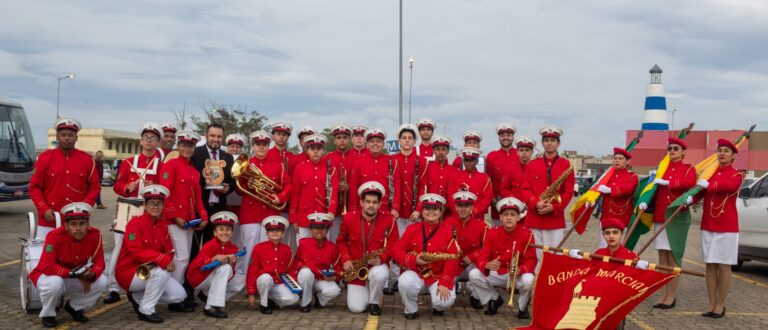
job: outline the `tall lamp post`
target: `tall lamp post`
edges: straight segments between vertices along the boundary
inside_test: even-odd
[[[403,124],[403,66],[402,28],[403,1],[401,0],[399,2],[399,54],[398,58],[399,62],[399,122],[398,126]]]
[[[408,122],[412,124],[412,116],[411,118],[412,110],[412,87],[413,69],[413,65],[415,61],[414,58],[410,58],[409,61],[410,65],[409,90],[409,96],[408,107],[409,105],[408,112]]]
[[[65,79],[74,78],[76,74],[70,74],[62,77],[58,77],[57,88],[57,96],[56,115],[56,119],[60,118],[59,110],[60,98],[60,91],[61,81]]]
[[[671,120],[670,127],[670,131],[673,131],[674,129],[674,116],[675,114],[678,110],[678,108],[674,108],[670,111],[671,115]]]

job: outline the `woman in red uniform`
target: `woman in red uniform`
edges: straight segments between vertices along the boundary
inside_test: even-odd
[[[614,147],[613,166],[615,170],[614,175],[610,178],[606,185],[600,185],[597,189],[602,195],[602,207],[601,220],[612,218],[619,220],[625,229],[628,225],[633,212],[633,203],[634,193],[638,183],[638,179],[637,175],[628,169],[628,163],[632,156],[626,149]],[[607,246],[605,239],[602,236],[598,247],[603,248]]]
[[[717,150],[719,165],[718,169],[709,180],[699,180],[698,185],[706,190],[699,193],[694,200],[704,200],[701,228],[701,238],[703,258],[706,264],[706,277],[709,305],[707,311],[701,316],[716,318],[722,318],[725,314],[725,302],[731,281],[731,265],[737,264],[739,232],[736,204],[737,195],[742,183],[742,173],[732,167],[738,149],[733,143],[725,139],[719,139]]]

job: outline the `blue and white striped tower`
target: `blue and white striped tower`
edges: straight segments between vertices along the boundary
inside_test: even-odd
[[[667,117],[667,111],[664,87],[661,82],[662,69],[658,65],[654,65],[650,70],[651,81],[647,88],[647,95],[645,100],[644,113],[644,118],[641,130],[667,130],[669,129]]]

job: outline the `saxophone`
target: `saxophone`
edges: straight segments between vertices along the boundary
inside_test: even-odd
[[[355,280],[367,281],[369,271],[368,262],[373,259],[379,257],[381,253],[383,253],[384,248],[380,249],[370,253],[366,253],[359,259],[353,261],[353,270],[349,272],[342,272],[340,275],[345,282],[348,283]]]
[[[539,199],[544,202],[549,203],[555,202],[560,203],[561,201],[561,197],[559,193],[559,189],[562,184],[566,179],[573,171],[573,166],[574,165],[570,164],[569,168],[564,172],[544,191],[540,194]]]
[[[421,259],[429,264],[433,262],[440,261],[453,260],[462,258],[462,252],[460,246],[456,240],[457,234],[455,226],[452,231],[453,239],[449,244],[454,243],[457,249],[457,253],[453,254],[451,253],[429,252],[420,252],[410,251],[409,254]],[[432,268],[427,265],[420,270],[420,275],[424,278],[432,277],[433,273]]]

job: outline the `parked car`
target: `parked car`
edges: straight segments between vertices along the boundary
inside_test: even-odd
[[[756,260],[764,262],[768,262],[768,173],[748,186],[744,187],[739,191],[737,203],[737,209],[739,216],[739,226],[740,230],[739,239],[739,247],[738,264],[733,267],[737,272],[742,266],[745,261],[751,261]]]
[[[103,175],[101,185],[104,186],[113,186],[115,182],[115,179],[112,173],[112,168],[109,164],[105,163],[103,166]]]

